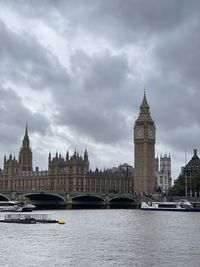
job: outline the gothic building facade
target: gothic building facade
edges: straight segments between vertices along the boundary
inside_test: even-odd
[[[134,126],[134,158],[135,162],[134,167],[134,191],[136,195],[150,195],[154,192],[156,184],[155,169],[155,150],[156,130],[154,122],[151,117],[150,112],[150,108],[147,101],[145,92],[142,103],[140,107],[140,112]]]
[[[29,172],[33,171],[32,162],[32,152],[30,146],[30,142],[28,134],[28,129],[26,124],[25,134],[23,139],[22,146],[20,149],[18,161],[15,157],[10,154],[8,158],[7,159],[5,154],[4,159],[4,165],[2,173],[3,176],[8,178],[15,174],[20,172],[22,173]]]
[[[151,195],[157,186],[164,186],[168,187],[170,185],[171,169],[171,161],[165,158],[161,158],[160,169],[158,172],[155,162],[155,152],[156,130],[154,122],[151,117],[150,110],[145,93],[142,103],[140,107],[140,112],[134,126],[134,158],[135,162],[134,167],[124,164],[114,168],[105,170],[91,170],[88,153],[85,149],[83,157],[76,151],[70,156],[68,150],[65,156],[57,153],[53,156],[50,152],[48,159],[48,169],[41,172],[37,166],[33,171],[32,154],[28,132],[28,128],[26,125],[25,133],[20,150],[18,158],[10,154],[9,157],[4,156],[4,164],[3,168],[0,172],[0,189],[20,190],[51,191],[80,192],[91,193],[117,193],[141,195]],[[168,175],[168,182],[166,182],[166,175]],[[159,176],[155,173],[157,172]]]
[[[83,157],[76,151],[70,156],[68,151],[64,157],[57,153],[54,157],[49,152],[48,163],[48,170],[40,171],[37,166],[33,171],[32,154],[28,133],[28,129],[26,125],[25,134],[23,140],[18,159],[14,156],[10,154],[9,157],[4,156],[4,166],[0,173],[0,190],[3,189],[33,191],[54,191],[74,192],[97,193],[114,193],[131,194],[133,190],[133,174],[132,167],[126,164],[112,170],[113,169],[101,170],[90,170],[90,165],[87,151],[85,150]]]
[[[172,186],[171,168],[171,159],[170,155],[164,154],[165,155],[161,155],[159,159],[158,155],[157,158],[155,160],[155,171],[157,179],[157,184],[156,186],[159,191],[163,193],[167,193]]]

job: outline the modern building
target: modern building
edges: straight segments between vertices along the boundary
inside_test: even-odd
[[[156,132],[156,128],[154,122],[151,117],[150,112],[150,108],[147,101],[145,92],[142,103],[140,107],[140,112],[134,126],[134,162],[135,160],[134,169],[134,191],[136,195],[150,195],[154,192],[156,184],[155,169],[155,150]]]

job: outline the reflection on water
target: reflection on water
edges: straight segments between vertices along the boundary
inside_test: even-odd
[[[1,258],[1,266],[41,266],[45,267],[58,266],[92,267],[101,266],[105,267],[116,266],[136,266],[140,267],[151,266],[156,266],[160,267],[165,266],[186,266],[199,267],[200,243],[199,232],[200,226],[200,213],[153,212],[136,210],[107,210],[72,210],[40,211],[40,213],[51,213],[54,219],[65,219],[66,225],[52,224],[36,224],[32,225],[10,224],[0,224],[0,232],[1,240],[0,244]]]

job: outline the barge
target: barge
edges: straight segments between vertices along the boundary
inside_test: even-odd
[[[28,224],[45,223],[54,223],[65,224],[64,220],[55,220],[51,218],[51,215],[47,214],[29,214],[19,213],[17,214],[6,214],[3,220],[1,218],[0,222],[3,223],[15,223]]]

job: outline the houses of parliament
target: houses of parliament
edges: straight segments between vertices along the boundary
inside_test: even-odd
[[[67,150],[65,157],[57,153],[54,156],[49,153],[48,160],[48,170],[42,171],[37,167],[33,170],[32,153],[28,131],[28,127],[26,125],[25,133],[19,153],[18,160],[14,155],[4,156],[4,161],[3,168],[0,172],[0,189],[42,191],[55,191],[74,192],[97,193],[103,193],[108,194],[110,193],[133,194],[137,195],[142,194],[151,195],[154,191],[156,186],[155,163],[155,152],[156,130],[154,122],[151,117],[150,110],[146,97],[145,93],[140,109],[139,115],[134,126],[134,158],[135,163],[134,168],[126,163],[114,168],[101,170],[96,169],[92,171],[90,168],[89,158],[87,150],[81,156],[76,150],[71,156]]]
[[[4,156],[4,166],[0,173],[0,189],[20,190],[43,192],[47,191],[58,192],[62,191],[67,192],[103,193],[109,194],[110,193],[125,193],[129,194],[132,193],[133,183],[133,176],[132,167],[127,164],[123,164],[116,168],[105,170],[90,170],[89,163],[88,152],[85,150],[83,157],[76,151],[70,156],[68,151],[64,157],[57,153],[53,156],[49,152],[48,161],[48,170],[41,172],[37,166],[33,171],[32,155],[32,151],[30,146],[30,142],[27,125],[26,127],[25,134],[23,140],[18,159],[10,154],[9,157]]]

